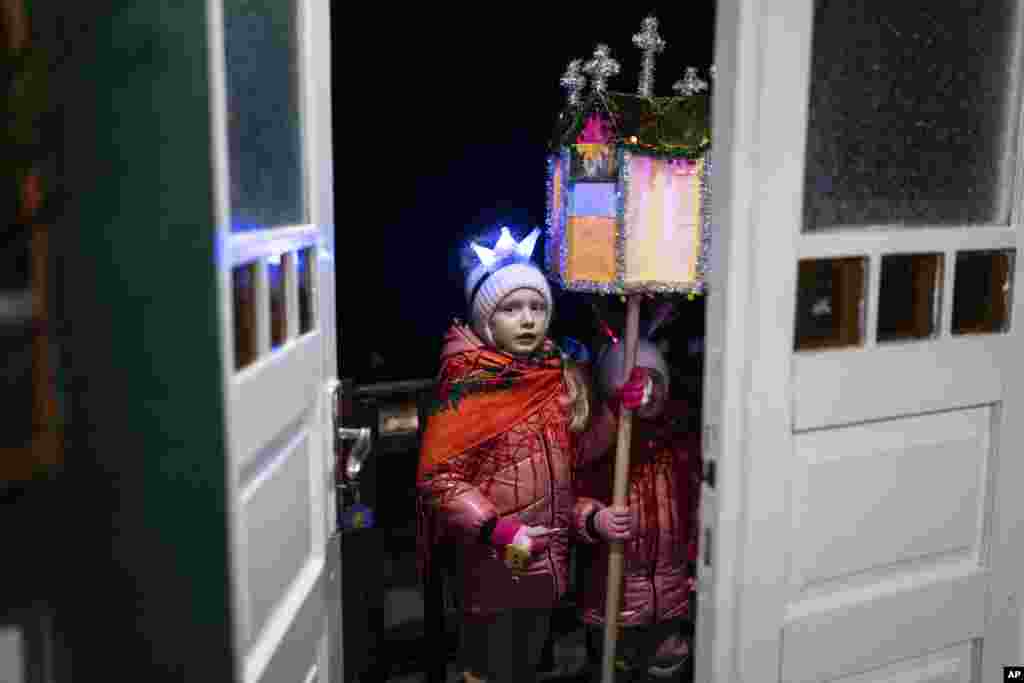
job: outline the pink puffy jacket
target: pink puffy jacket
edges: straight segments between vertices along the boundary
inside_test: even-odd
[[[568,408],[552,402],[509,431],[474,449],[457,457],[457,466],[418,484],[419,495],[433,504],[437,512],[439,540],[454,541],[457,578],[464,610],[472,614],[488,614],[514,607],[551,607],[566,590],[568,578],[568,545],[574,501],[570,475],[572,460]],[[516,576],[507,568],[495,549],[479,540],[482,526],[491,518],[513,514],[525,525],[567,529],[565,533],[552,536],[547,550],[536,558],[522,575]],[[494,461],[512,462],[498,469]]]
[[[699,494],[699,434],[690,434],[680,429],[673,417],[685,415],[686,402],[670,401],[662,417],[653,424],[634,417],[630,461],[629,507],[636,511],[639,526],[637,535],[625,544],[623,602],[618,624],[628,627],[688,616],[690,579],[688,563],[695,558],[697,529],[697,502]],[[611,504],[615,453],[613,446],[603,453],[585,452],[586,470],[577,474],[577,500],[574,511],[574,530],[586,542],[595,545],[582,587],[582,620],[589,624],[604,624],[609,545],[587,532],[586,520],[590,513]],[[607,408],[596,419],[608,424],[616,424],[615,416]]]

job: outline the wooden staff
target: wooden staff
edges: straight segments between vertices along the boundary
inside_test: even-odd
[[[624,554],[624,541],[614,540],[610,544],[602,671],[602,683],[614,683],[614,667],[617,639],[617,624],[622,594],[622,582]],[[632,411],[623,407],[620,411],[613,492],[613,506],[625,506],[628,502],[628,496]],[[637,345],[641,295],[630,295],[627,300],[627,313],[624,346],[623,371],[623,382],[628,379],[635,365]]]

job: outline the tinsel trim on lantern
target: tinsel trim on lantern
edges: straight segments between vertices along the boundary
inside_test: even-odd
[[[557,156],[553,154],[546,159],[546,204],[545,215],[546,229],[545,252],[545,263],[549,278],[557,284],[561,284],[560,270],[556,267],[557,263],[554,257],[554,238],[557,227],[554,221],[554,183],[555,167]]]
[[[710,148],[700,163],[701,167],[699,176],[701,183],[700,188],[701,192],[702,230],[702,244],[699,254],[697,266],[698,277],[701,287],[694,291],[698,294],[702,294],[706,288],[706,280],[711,270],[710,263],[712,244],[712,233],[711,186],[710,179],[712,171],[712,152]]]
[[[632,153],[619,146],[617,150],[617,160],[621,170],[619,176],[619,184],[617,188],[617,224],[615,248],[616,258],[616,273],[615,284],[620,292],[625,290],[625,283],[627,242],[629,234],[626,218],[626,208],[632,181],[631,172]]]
[[[701,246],[697,258],[695,282],[637,281],[626,282],[626,247],[629,237],[625,213],[631,185],[631,163],[634,152],[627,147],[619,145],[616,149],[616,156],[620,171],[616,195],[617,206],[615,251],[616,261],[616,275],[612,283],[566,278],[569,259],[569,247],[564,232],[567,221],[567,204],[568,180],[564,171],[561,175],[561,207],[556,224],[553,205],[554,157],[548,159],[548,243],[547,262],[551,279],[565,290],[604,295],[627,295],[643,293],[686,294],[692,298],[706,293],[706,279],[710,271],[710,258],[712,223],[710,174],[712,169],[710,148],[698,162],[700,204]],[[557,254],[554,253],[553,237],[557,228],[562,230]],[[569,161],[569,151],[563,149],[561,156],[564,170]]]

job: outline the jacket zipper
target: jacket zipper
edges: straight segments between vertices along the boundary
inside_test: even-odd
[[[658,531],[658,535],[655,539],[655,549],[653,561],[650,573],[650,580],[651,584],[653,608],[651,622],[656,623],[658,619],[658,592],[655,578],[657,573],[657,563],[660,552],[660,535],[661,527],[659,518]],[[659,514],[660,511],[657,511],[653,514]]]
[[[650,578],[653,602],[653,608],[651,620],[651,623],[657,623],[658,617],[658,593],[655,580],[656,570],[656,565],[650,572]]]
[[[546,431],[541,429],[542,444],[545,452],[546,462],[549,472],[549,495],[551,503],[551,528],[555,528],[556,520],[556,502],[554,482],[554,471],[551,459],[550,447]],[[552,556],[551,544],[549,543],[546,552],[554,588],[554,595],[556,599],[559,594],[557,573]]]

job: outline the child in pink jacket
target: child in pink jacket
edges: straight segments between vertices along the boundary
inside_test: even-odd
[[[617,667],[623,680],[664,680],[676,677],[690,657],[689,626],[690,561],[695,560],[699,487],[699,435],[686,429],[687,404],[669,397],[669,372],[659,348],[644,338],[638,344],[637,365],[628,385],[648,384],[642,404],[633,415],[628,505],[634,516],[635,532],[625,544],[623,600],[618,619],[620,634],[616,650]],[[591,545],[590,560],[582,588],[581,617],[587,628],[592,670],[599,681],[607,589],[608,541],[614,537],[595,523],[598,514],[611,503],[615,451],[614,442],[603,452],[582,454],[586,469],[577,475],[574,523],[578,536]],[[614,395],[620,385],[623,351],[620,343],[605,348],[596,367],[597,389],[604,395]],[[604,409],[593,419],[611,424],[618,420],[609,403],[597,402]]]

